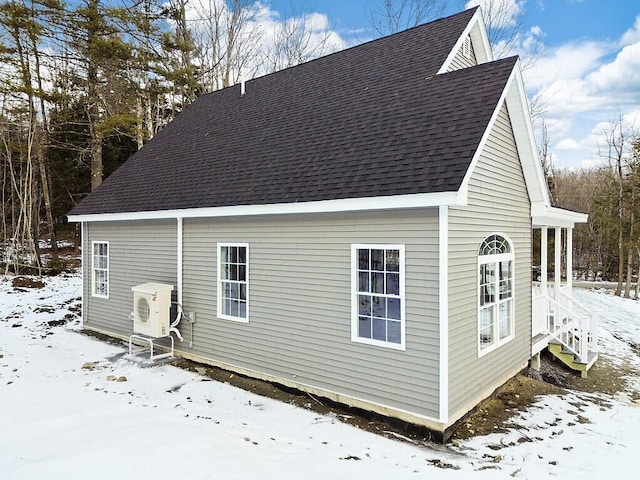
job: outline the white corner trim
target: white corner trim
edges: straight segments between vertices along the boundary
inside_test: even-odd
[[[448,216],[448,206],[440,206],[439,211],[439,320],[439,421],[444,424],[447,424],[449,412],[448,411],[449,386],[448,377],[449,371],[448,367],[449,360],[448,315]]]
[[[493,60],[493,56],[482,15],[480,9],[478,9],[467,25],[465,29],[460,36],[437,73],[440,74],[448,72],[458,52],[462,47],[465,39],[468,35],[470,37],[472,46],[478,63],[485,63]]]
[[[458,192],[422,193],[406,195],[370,197],[276,204],[248,205],[150,211],[77,215],[69,215],[67,219],[71,222],[100,221],[140,220],[161,219],[218,217],[318,213],[329,213],[359,211],[389,210],[409,208],[436,207],[443,205],[466,205],[466,197],[462,197]]]

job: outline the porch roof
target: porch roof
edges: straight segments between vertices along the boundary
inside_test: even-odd
[[[560,227],[573,228],[576,223],[586,223],[588,220],[588,214],[576,212],[556,207],[547,206],[542,203],[532,203],[531,209],[532,225],[535,228],[546,227]]]

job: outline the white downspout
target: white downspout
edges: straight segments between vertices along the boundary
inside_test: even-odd
[[[93,254],[89,250],[85,248],[85,244],[86,226],[87,222],[81,222],[80,248],[81,258],[81,272],[82,276],[81,299],[81,324],[84,328],[87,311],[87,308],[85,294],[85,286],[89,285],[89,280],[91,277],[90,272],[84,269],[87,267],[85,254],[86,255],[90,253]]]
[[[177,328],[177,326],[180,321],[183,310],[183,267],[182,263],[183,251],[183,221],[182,217],[177,217],[177,293],[178,313],[177,320],[171,325],[170,332],[173,332],[182,343],[183,338],[180,332]]]
[[[183,217],[177,217],[177,301],[180,306],[184,305],[183,304]]]

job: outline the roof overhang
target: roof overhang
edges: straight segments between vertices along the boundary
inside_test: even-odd
[[[467,36],[470,37],[478,64],[493,61],[493,55],[486,29],[480,8],[476,8],[475,12],[468,24],[437,73],[438,74],[446,73],[449,69],[458,51],[459,51]]]
[[[460,193],[466,201],[470,180],[488,139],[494,127],[502,107],[505,103],[509,112],[515,142],[531,204],[540,203],[550,207],[551,203],[548,188],[539,158],[529,111],[528,103],[520,66],[520,59],[515,64],[499,100],[469,167],[460,189]]]
[[[583,213],[576,212],[555,207],[551,207],[540,203],[532,203],[531,208],[532,225],[534,228],[547,227],[556,227],[573,228],[576,223],[586,223],[588,220],[588,215]]]
[[[446,206],[459,206],[466,205],[466,199],[458,192],[439,192],[404,195],[357,198],[261,205],[243,205],[185,209],[133,212],[69,215],[67,219],[71,222],[90,222],[165,219],[186,218],[199,218],[296,214],[327,213],[363,211],[389,210]]]

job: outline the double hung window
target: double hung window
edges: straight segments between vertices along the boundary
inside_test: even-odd
[[[359,342],[399,349],[405,349],[404,261],[404,245],[352,245],[352,340]]]
[[[248,244],[218,244],[218,317],[233,320],[247,322],[249,321],[248,301],[249,297],[249,285],[248,281],[249,271],[249,263],[248,259],[249,249]]]
[[[100,241],[94,241],[92,244],[92,270],[91,274],[92,278],[91,287],[91,294],[96,297],[107,298],[109,297],[109,246],[108,242]]]

